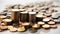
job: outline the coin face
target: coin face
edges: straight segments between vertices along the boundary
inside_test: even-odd
[[[36,17],[40,18],[44,18],[47,17],[42,14],[36,14]]]
[[[17,28],[16,28],[12,26],[8,26],[8,29],[13,32],[17,31]]]
[[[36,14],[36,12],[29,12],[29,14]]]
[[[26,14],[29,12],[25,11],[25,12],[21,12],[19,13]]]
[[[57,25],[50,25],[51,28],[57,28]]]
[[[26,26],[30,25],[30,23],[22,23],[22,25]]]
[[[36,17],[43,17],[43,15],[41,14],[37,14]]]
[[[17,31],[17,28],[13,28],[11,29],[9,30],[13,32]]]
[[[38,24],[42,25],[46,23],[43,22],[38,22]]]
[[[55,22],[54,21],[50,21],[50,22],[47,23],[49,24],[55,24]]]
[[[15,11],[19,11],[19,9],[10,9],[10,11],[17,12]]]
[[[8,29],[13,28],[13,26],[8,26]]]
[[[0,26],[1,29],[4,30],[8,28],[7,26]]]
[[[53,12],[51,17],[54,18],[58,18],[59,17],[55,11],[54,14]]]
[[[1,23],[2,26],[6,26],[8,24],[4,23]]]
[[[16,30],[21,32],[25,31],[25,27],[20,27]]]
[[[39,25],[37,24],[32,25],[33,28],[39,28]]]
[[[54,19],[55,22],[60,22],[60,20],[58,19]]]
[[[11,19],[3,19],[4,22],[11,22],[13,20]]]
[[[38,13],[42,14],[46,14],[46,10],[42,10]]]
[[[1,15],[0,18],[6,18],[8,16],[5,16]]]
[[[43,14],[46,16],[50,16],[52,14]]]
[[[45,28],[50,28],[50,25],[46,24],[41,27]]]
[[[43,21],[46,21],[44,22],[50,21],[50,18],[44,18]]]

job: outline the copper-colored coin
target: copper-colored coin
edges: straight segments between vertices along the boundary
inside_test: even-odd
[[[37,24],[32,25],[33,28],[37,28],[41,27]]]
[[[4,30],[8,28],[7,26],[0,26],[1,29]]]
[[[16,28],[12,26],[8,26],[8,29],[13,32],[17,31],[17,28]]]
[[[50,21],[50,22],[47,23],[49,24],[55,24],[55,22],[54,21]]]
[[[25,31],[25,27],[23,26],[20,27],[16,30],[20,32],[21,32]]]
[[[44,25],[46,23],[39,21],[41,22],[38,22],[39,25]]]
[[[57,28],[57,25],[50,25],[51,28]]]

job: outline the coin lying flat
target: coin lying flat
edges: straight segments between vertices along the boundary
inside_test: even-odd
[[[1,15],[0,18],[6,18],[8,16]]]
[[[37,14],[36,17],[43,18],[47,17],[41,14]]]
[[[21,32],[25,31],[25,27],[20,27],[16,30],[20,32]]]
[[[1,29],[4,30],[8,28],[7,26],[0,26]]]
[[[50,25],[46,24],[41,27],[45,28],[50,28]]]
[[[50,21],[50,22],[47,23],[49,24],[55,24],[55,22],[54,21]]]
[[[60,20],[58,19],[54,19],[54,22],[60,22]]]
[[[50,25],[51,28],[57,28],[57,25]]]
[[[59,17],[55,11],[54,14],[53,12],[51,17],[54,18],[58,18]]]
[[[46,23],[43,22],[38,22],[38,24],[42,25]]]
[[[22,23],[23,26],[27,26],[31,24],[29,23]]]
[[[44,18],[43,21],[46,22],[50,21],[52,19],[50,18]]]
[[[16,28],[12,26],[8,26],[9,31],[13,32],[17,31],[17,28]]]
[[[4,23],[1,23],[2,26],[6,26],[8,24]]]
[[[31,27],[35,28],[39,28],[39,25],[37,24],[35,24]]]
[[[11,22],[13,20],[11,19],[4,19],[1,21],[7,22]]]

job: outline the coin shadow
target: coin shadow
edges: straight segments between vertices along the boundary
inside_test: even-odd
[[[50,29],[44,30],[46,29],[42,29],[42,32],[46,33],[50,32]]]

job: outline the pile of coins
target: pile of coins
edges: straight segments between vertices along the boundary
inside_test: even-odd
[[[0,17],[0,31],[8,30],[12,32],[17,32],[15,31],[22,32],[26,32],[24,31],[29,30],[31,32],[36,32],[40,29],[42,28],[42,29],[46,30],[52,28],[57,28],[57,25],[60,21],[60,14],[59,16],[60,13],[57,12],[59,11],[54,8],[58,7],[52,4],[54,3],[50,2],[49,3],[45,2],[42,2],[40,3],[35,3],[31,4],[23,5],[18,4],[10,6],[3,11],[3,15],[1,12]],[[53,15],[54,13],[55,15],[55,16]],[[55,13],[56,13],[57,14],[55,14]]]

